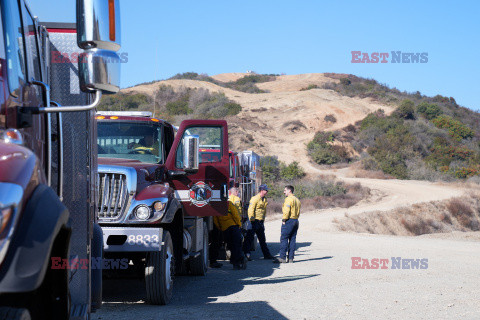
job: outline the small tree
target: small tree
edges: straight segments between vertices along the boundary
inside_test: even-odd
[[[405,99],[396,110],[395,113],[396,116],[402,119],[409,120],[414,120],[415,118],[415,111],[414,104],[411,100]]]
[[[280,164],[277,156],[266,156],[261,158],[260,163],[262,170],[263,176],[263,180],[264,178],[265,182],[270,183],[278,181],[280,177]]]

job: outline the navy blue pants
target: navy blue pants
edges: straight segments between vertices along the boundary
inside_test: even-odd
[[[231,253],[230,262],[235,265],[239,264],[243,262],[242,244],[243,238],[242,233],[239,226],[233,225],[226,229],[223,233],[224,239],[227,244],[229,249]]]
[[[244,241],[243,248],[244,253],[250,253],[252,246],[255,234],[256,234],[262,251],[264,257],[270,257],[271,255],[267,246],[266,241],[264,224],[264,220],[254,220],[252,223],[252,229],[248,230]]]
[[[282,222],[281,232],[279,257],[282,259],[286,259],[287,253],[288,251],[288,256],[289,260],[294,260],[294,254],[296,247],[296,237],[299,226],[298,219],[289,219],[283,224]]]
[[[218,261],[217,260],[219,255],[219,250],[221,245],[222,239],[222,234],[220,230],[214,225],[212,230],[210,231],[209,238],[210,242],[209,249],[209,255],[210,263],[214,263]]]

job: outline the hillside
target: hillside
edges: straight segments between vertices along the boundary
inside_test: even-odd
[[[152,98],[158,88],[166,85],[178,90],[187,88],[198,89],[206,89],[210,91],[223,93],[226,97],[242,106],[242,111],[237,115],[228,117],[230,146],[235,150],[241,150],[250,149],[263,155],[277,155],[280,160],[287,162],[297,161],[305,167],[309,160],[305,146],[318,130],[336,130],[363,119],[370,113],[382,108],[388,114],[392,112],[394,107],[387,104],[382,104],[370,98],[348,97],[326,89],[321,89],[326,83],[336,83],[340,81],[321,74],[302,74],[300,75],[283,75],[275,77],[275,80],[256,84],[259,89],[267,91],[269,93],[246,93],[223,87],[212,82],[182,79],[161,81],[137,86],[121,90],[124,94],[144,94]],[[231,73],[212,76],[216,81],[223,82],[235,81],[247,75],[243,73]],[[325,121],[326,115],[332,115],[335,121]],[[320,88],[300,91],[309,86],[316,86]]]

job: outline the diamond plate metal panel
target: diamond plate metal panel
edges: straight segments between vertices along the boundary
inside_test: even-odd
[[[92,225],[95,214],[95,199],[96,161],[94,155],[96,148],[96,128],[93,110],[89,112],[68,112],[63,114],[64,166],[63,170],[64,178],[64,190],[63,201],[70,211],[70,221],[72,229],[70,256],[82,259],[89,259],[92,234]],[[60,64],[50,59],[49,71],[50,75],[51,99],[62,105],[86,105],[89,101],[89,96],[79,91],[78,64],[63,60]],[[89,305],[90,299],[90,270],[84,270],[78,269],[72,275],[70,286],[72,304],[79,305]],[[82,51],[76,46],[76,33],[64,33],[50,32],[51,52],[55,51],[72,57],[72,53],[79,53]]]

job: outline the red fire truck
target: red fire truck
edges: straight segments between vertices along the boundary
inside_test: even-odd
[[[105,257],[116,259],[127,257],[135,265],[144,269],[147,301],[152,304],[166,304],[171,300],[174,274],[204,275],[208,267],[208,234],[212,227],[212,217],[227,214],[229,172],[230,168],[227,123],[223,120],[184,120],[176,133],[173,126],[167,122],[151,117],[151,113],[139,112],[100,112],[97,117],[98,125],[99,178],[98,219],[103,231]],[[199,144],[208,146],[216,151],[208,156],[199,157]]]
[[[119,89],[119,77],[120,59],[116,51],[120,48],[119,1],[77,0],[77,23],[40,23],[23,0],[0,0],[0,163],[0,319],[87,319],[90,312],[101,306],[101,268],[91,269],[91,259],[102,259],[102,230],[95,225],[96,207],[96,126],[93,110],[98,103],[102,93],[116,93]]]

